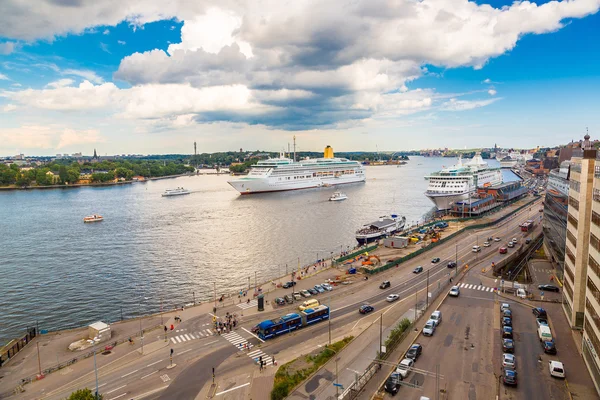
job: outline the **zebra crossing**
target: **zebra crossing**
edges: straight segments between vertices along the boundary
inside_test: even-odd
[[[192,334],[192,333],[181,334],[176,336],[171,337],[171,342],[174,344],[182,343],[188,341],[198,339],[202,337],[206,337],[215,335],[213,331],[209,329],[204,329],[199,331]]]
[[[236,332],[232,332],[220,335],[231,343],[237,348],[241,350],[245,348],[249,351],[247,355],[257,363],[258,363],[261,357],[266,366],[273,364],[273,358],[265,353],[261,349],[257,349],[250,351],[254,346],[246,339],[241,336]]]
[[[248,303],[246,302],[238,304],[237,307],[241,308],[242,309],[246,309],[254,307],[256,307],[258,304],[257,300],[252,300]]]
[[[469,289],[482,291],[487,292],[493,292],[495,288],[485,286],[483,285],[478,285],[472,284],[460,283],[458,286],[462,289]]]

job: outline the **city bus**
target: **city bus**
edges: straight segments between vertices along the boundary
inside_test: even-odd
[[[520,225],[521,229],[521,231],[526,232],[530,232],[535,226],[535,222],[532,220],[528,220],[526,221]]]
[[[281,317],[270,320],[266,320],[258,324],[258,335],[261,339],[266,340],[292,331],[325,320],[329,319],[329,307],[324,305],[320,305],[315,307],[304,310],[297,313],[293,313],[287,314]]]

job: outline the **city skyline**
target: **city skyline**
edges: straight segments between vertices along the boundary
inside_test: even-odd
[[[191,142],[198,141],[198,153],[242,148],[283,150],[296,134],[299,151],[320,151],[329,143],[336,151],[432,148],[499,147],[531,148],[564,144],[582,136],[587,125],[593,138],[600,125],[597,97],[600,46],[595,28],[600,22],[598,0],[554,1],[533,3],[446,1],[357,2],[349,6],[304,2],[291,6],[269,1],[259,10],[250,3],[232,2],[166,5],[150,0],[133,4],[48,1],[32,10],[9,0],[0,6],[0,155],[28,154],[49,155],[79,152],[92,147],[103,148],[102,154],[142,153],[146,154],[191,153]]]

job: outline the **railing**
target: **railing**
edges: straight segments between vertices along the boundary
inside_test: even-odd
[[[516,268],[513,268],[512,273],[508,277],[509,280],[514,280],[525,266],[527,265],[528,261],[531,257],[534,252],[541,248],[543,241],[543,235],[540,236],[531,246],[529,250],[524,257],[519,263]]]

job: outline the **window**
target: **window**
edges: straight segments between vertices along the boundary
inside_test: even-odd
[[[592,233],[590,233],[590,246],[591,244],[593,248],[600,252],[600,240]]]
[[[577,220],[570,214],[568,216],[568,222],[571,223],[571,226],[572,224],[577,231],[578,225]]]
[[[569,181],[570,188],[577,192],[580,192],[580,182],[572,180]],[[598,168],[597,166],[596,168]]]
[[[567,231],[567,237],[574,247],[578,246],[577,245],[577,242],[573,234],[568,230]]]
[[[600,202],[600,190],[595,188],[593,190],[593,200],[599,202]]]
[[[597,276],[600,277],[600,266],[596,260],[590,255],[589,258],[589,262],[588,264]]]
[[[590,294],[595,298],[598,303],[600,303],[600,291],[592,281],[588,278],[587,281],[587,288]]]
[[[597,329],[600,331],[600,318],[594,308],[590,301],[586,298],[586,304],[585,306],[587,311],[591,317]],[[586,324],[587,322],[587,317],[586,319]]]
[[[574,209],[579,210],[579,201],[570,196],[569,197],[569,202],[568,200],[569,206],[569,207],[573,207]]]
[[[594,211],[592,211],[592,222],[596,225],[600,227],[600,214],[599,214]]]
[[[565,271],[570,278],[573,283],[574,281],[574,275],[572,271],[570,266],[567,264],[565,264]],[[566,252],[573,264],[574,267],[574,258],[568,249],[567,248]]]
[[[573,291],[569,282],[570,281],[565,280],[564,283],[563,289],[564,287],[564,289],[567,293],[572,303],[573,299]]]
[[[574,162],[571,166],[571,171],[572,171],[576,172],[581,173],[581,164],[575,163]]]

